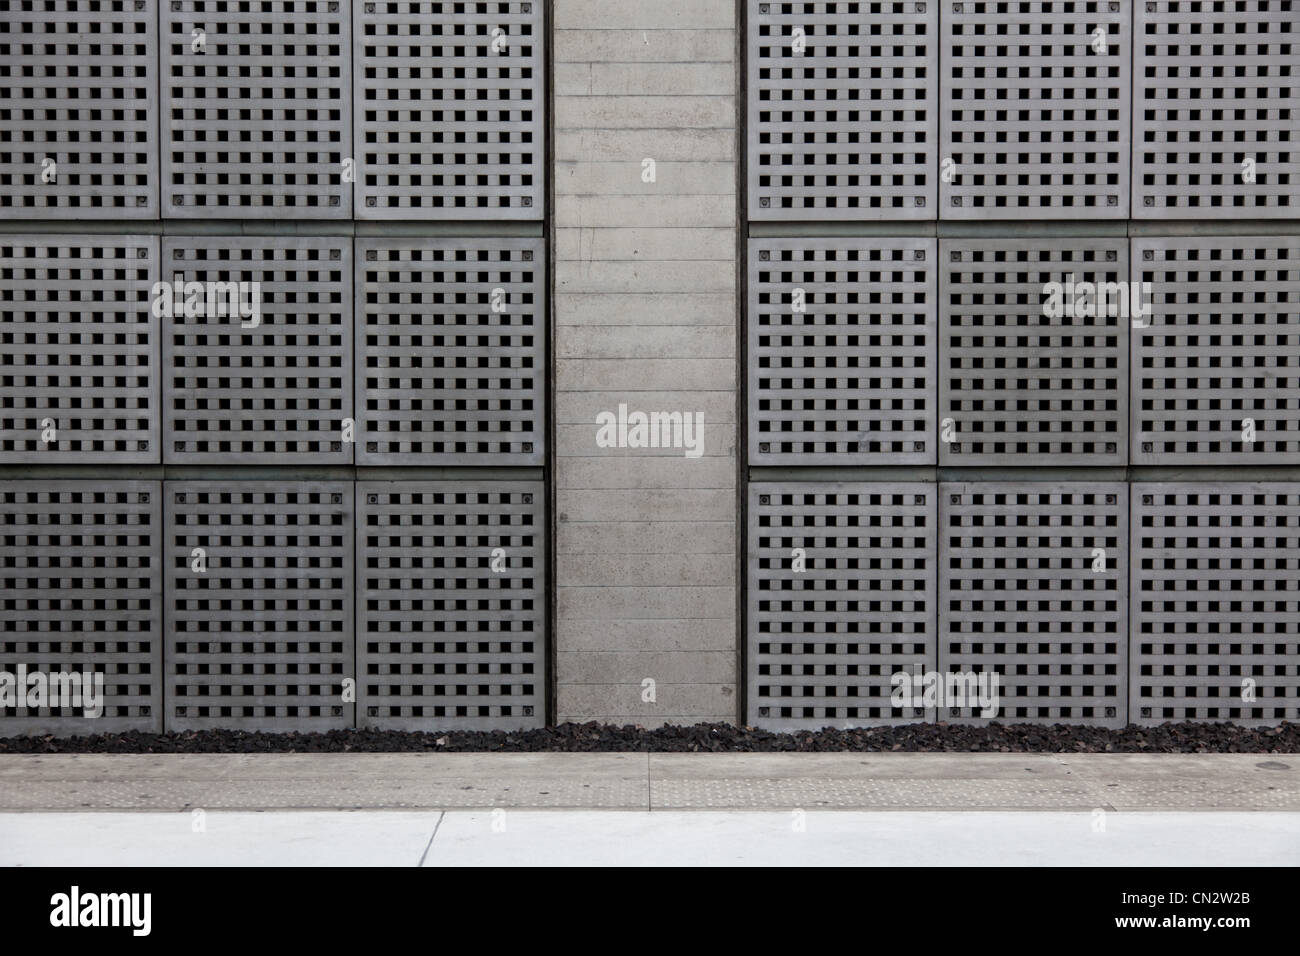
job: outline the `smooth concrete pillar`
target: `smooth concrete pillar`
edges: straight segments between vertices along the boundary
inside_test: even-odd
[[[556,525],[557,529],[557,718],[646,724],[737,721],[737,329],[737,3],[729,0],[554,0]],[[635,419],[623,447],[600,447],[597,421],[602,412],[617,416],[621,405],[629,412],[704,415],[701,456],[688,458],[685,447],[636,447]]]

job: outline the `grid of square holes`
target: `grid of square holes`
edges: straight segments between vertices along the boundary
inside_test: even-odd
[[[1160,219],[1236,217],[1249,218],[1300,218],[1300,82],[1296,72],[1299,8],[1293,0],[1149,0],[1137,4],[1135,56],[1135,111],[1132,165],[1134,218]]]
[[[166,373],[163,455],[167,463],[352,463],[352,442],[344,440],[344,420],[352,418],[352,240],[308,238],[164,238],[165,280],[182,291],[172,296],[180,305],[189,302],[183,283],[199,282],[215,294],[213,303],[204,299],[203,314],[189,318],[182,307],[163,320],[163,361]],[[217,296],[220,284],[248,284],[233,291],[244,311],[222,307],[236,304]]]
[[[354,675],[354,535],[353,484],[349,482],[175,481],[166,484],[166,603],[167,729],[323,730],[353,726],[354,704],[344,702],[344,680]]]
[[[380,0],[355,4],[355,135],[358,163],[357,219],[541,219],[543,214],[544,107],[542,58],[543,2],[444,2],[414,3]]]
[[[805,483],[752,483],[749,487],[749,630],[748,649],[749,721],[770,729],[815,728],[832,724],[867,725],[934,720],[934,711],[915,701],[896,708],[891,699],[893,674],[932,671],[935,666],[935,485],[920,483]]]
[[[541,465],[544,422],[543,364],[544,330],[542,239],[357,239],[356,328],[357,464]]]
[[[932,292],[935,239],[758,239],[749,241],[749,450],[751,464],[935,464],[936,323]]]
[[[962,0],[944,8],[942,53],[945,75],[941,83],[941,162],[951,159],[950,175],[940,177],[941,219],[1125,219],[1129,208],[1131,0],[1030,0],[1012,5],[998,0]]]
[[[0,0],[0,127],[5,131],[0,144],[0,212],[12,217],[53,219],[156,218],[158,214],[158,157],[156,122],[158,105],[156,0],[67,0],[39,4],[23,0]]]
[[[1096,311],[1121,312],[1119,308],[1095,309],[1096,297],[1080,300],[1064,287],[1067,282],[1112,283],[1128,279],[1128,249],[1126,239],[947,240],[940,240],[939,464],[1122,465],[1127,458],[1128,318],[1087,314]],[[1054,309],[1049,283],[1061,283],[1060,309]]]
[[[510,729],[544,724],[544,680],[543,484],[539,482],[362,482],[358,484],[358,621],[359,725],[401,729]]]
[[[749,213],[751,219],[934,219],[937,126],[936,85],[938,74],[938,3],[910,2],[886,4],[850,2],[758,3],[748,17]]]
[[[102,716],[87,718],[84,698],[80,707],[0,709],[0,736],[48,733],[86,734],[135,730],[158,733],[162,729],[161,641],[162,597],[159,552],[161,517],[159,481],[59,481],[0,481],[0,670],[16,675],[20,666],[31,672],[103,676]]]
[[[993,672],[999,675],[999,708],[993,719],[1003,722],[1056,722],[1122,727],[1126,722],[1128,489],[1126,483],[1026,483],[944,483],[940,485],[939,580],[939,671],[943,674]],[[987,723],[980,706],[963,706],[939,711],[939,719]]]
[[[351,21],[348,4],[323,0],[172,0],[163,4],[162,32],[163,58],[162,94],[164,131],[162,204],[165,216],[176,218],[350,218],[353,184],[345,180],[343,161],[351,158]]]
[[[1134,269],[1151,286],[1149,327],[1132,329],[1132,460],[1137,464],[1300,463],[1300,270],[1300,237],[1267,237],[1133,239]]]
[[[158,240],[153,236],[0,236],[0,463],[71,462],[158,463],[158,342],[152,331],[150,291],[157,274]]]
[[[1300,483],[1181,483],[1133,485],[1130,719],[1137,724],[1157,725],[1172,720],[1209,720],[1261,725],[1300,720]]]

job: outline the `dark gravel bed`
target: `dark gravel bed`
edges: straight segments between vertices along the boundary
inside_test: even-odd
[[[994,725],[979,727],[939,724],[918,724],[895,727],[779,733],[725,724],[669,726],[651,730],[629,725],[622,727],[592,723],[516,732],[451,731],[444,733],[356,730],[321,733],[259,733],[220,731],[158,734],[128,733],[62,738],[44,736],[0,738],[0,753],[135,753],[410,752],[847,752],[1220,753],[1300,753],[1300,724],[1284,723],[1274,728],[1250,728],[1221,723],[1169,723],[1156,728],[1131,726],[1117,731],[1073,725]]]

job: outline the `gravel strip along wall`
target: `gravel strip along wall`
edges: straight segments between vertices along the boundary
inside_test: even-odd
[[[842,729],[832,727],[783,733],[732,724],[665,725],[656,728],[589,722],[518,731],[467,731],[425,732],[359,729],[316,733],[266,733],[239,731],[204,731],[152,735],[135,731],[84,736],[32,736],[0,738],[0,754],[85,753],[212,753],[585,752],[865,752],[1104,753],[1183,753],[1300,754],[1300,725],[1289,723],[1274,727],[1247,727],[1230,723],[1186,722],[1112,729],[1076,724],[998,724],[980,726],[922,723]]]
[[[67,685],[69,693],[0,704],[0,735],[183,731],[308,732],[357,728],[535,729],[546,722],[547,447],[546,5],[540,2],[459,3],[179,0],[69,0],[35,14],[16,0],[0,0],[0,164],[7,178],[0,235],[0,673]]]

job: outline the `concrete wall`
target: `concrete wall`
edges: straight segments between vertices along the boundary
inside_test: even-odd
[[[555,218],[554,235],[557,588],[556,631],[557,718],[561,721],[594,719],[652,725],[737,719],[737,390],[736,180],[737,136],[736,3],[732,0],[556,0],[554,7]],[[688,460],[680,448],[598,448],[596,415],[622,405],[630,410],[704,413],[704,455]],[[655,182],[643,182],[643,160],[655,161]],[[654,680],[654,700],[643,700],[646,680]]]

